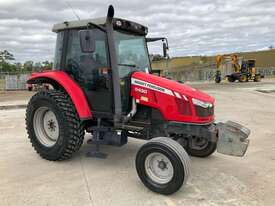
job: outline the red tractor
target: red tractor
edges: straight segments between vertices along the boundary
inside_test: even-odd
[[[127,143],[128,137],[150,140],[140,148],[136,157],[136,168],[141,181],[151,190],[163,194],[171,194],[175,192],[187,181],[190,171],[189,155],[200,157],[207,157],[217,150],[221,153],[238,156],[243,156],[248,146],[249,129],[233,122],[221,123],[214,123],[214,98],[200,91],[181,83],[163,78],[153,74],[150,63],[147,46],[147,42],[158,40],[163,40],[164,57],[168,49],[167,39],[163,38],[145,38],[148,31],[146,27],[134,22],[114,17],[114,8],[110,6],[106,18],[66,22],[54,25],[53,30],[57,35],[54,70],[37,73],[28,80],[28,84],[51,84],[51,89],[37,92],[28,103],[26,115],[26,126],[29,138],[34,148],[41,157],[52,161],[69,159],[82,145],[85,132],[92,134],[92,139],[87,141],[96,145],[96,149],[88,153],[87,156],[103,158],[107,156],[99,150],[101,144],[121,146]]]

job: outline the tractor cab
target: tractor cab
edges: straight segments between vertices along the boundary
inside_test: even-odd
[[[141,72],[151,74],[155,73],[151,68],[147,44],[149,42],[162,41],[164,57],[167,57],[168,43],[167,39],[162,37],[158,38],[146,38],[148,30],[145,26],[128,20],[112,17],[112,11],[109,11],[107,17],[93,19],[65,22],[54,25],[53,31],[57,33],[56,50],[55,54],[54,69],[64,71],[72,77],[79,85],[83,90],[94,117],[112,118],[114,113],[117,118],[120,119],[131,111],[133,104],[130,94],[131,90],[131,75],[135,72]]]
[[[251,72],[255,66],[256,61],[254,59],[251,59],[247,60],[242,60],[241,68],[241,72]]]
[[[248,69],[249,68],[254,68],[256,63],[256,60],[254,59],[251,59],[247,60]]]
[[[106,22],[106,18],[94,19],[61,23],[54,26],[53,31],[57,33],[56,49],[54,67],[55,69],[64,71],[70,75],[83,89],[94,114],[111,115],[113,111],[113,91],[119,87],[121,100],[121,108],[123,113],[127,112],[130,99],[126,93],[130,91],[129,75],[134,71],[138,71],[150,73],[151,69],[146,40],[147,28],[139,24],[127,20],[119,19],[113,19],[110,26]],[[113,86],[113,81],[119,84]]]

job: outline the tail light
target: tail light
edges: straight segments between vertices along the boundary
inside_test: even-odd
[[[175,99],[178,109],[179,113],[183,115],[190,115],[192,114],[191,107],[191,106],[187,98],[182,99],[181,97],[181,99],[176,97]]]

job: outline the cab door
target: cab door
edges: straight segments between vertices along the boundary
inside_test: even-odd
[[[95,41],[95,48],[94,52],[88,53],[82,53],[80,46],[80,39],[78,30],[70,30],[68,36],[68,44],[66,60],[66,72],[70,74],[75,81],[80,85],[84,92],[89,103],[91,109],[94,116],[112,116],[113,112],[113,102],[112,83],[111,74],[108,51],[107,42],[105,33],[95,28],[93,33]]]

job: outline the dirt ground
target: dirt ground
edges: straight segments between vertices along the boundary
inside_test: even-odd
[[[152,192],[145,188],[138,178],[135,169],[135,154],[144,141],[129,139],[129,144],[120,148],[108,146],[102,146],[103,152],[108,153],[108,158],[104,160],[100,159],[87,158],[85,154],[94,147],[85,143],[80,150],[71,160],[62,162],[51,162],[41,159],[34,151],[26,136],[24,120],[25,109],[0,110],[0,178],[0,205],[57,205],[108,206],[112,205],[169,206],[184,205],[193,206],[223,205],[236,206],[242,205],[252,206],[261,205],[273,206],[275,201],[275,93],[271,91],[275,89],[275,82],[235,84],[193,84],[194,87],[202,89],[216,98],[215,112],[217,121],[225,121],[229,119],[241,123],[251,129],[250,144],[247,153],[243,158],[231,157],[216,153],[208,158],[203,159],[191,157],[191,177],[186,186],[181,188],[177,193],[169,196],[163,196]],[[24,98],[25,94],[29,97],[30,93],[1,94],[0,101],[9,100],[9,95],[13,98]],[[255,90],[261,90],[266,92],[260,92]]]
[[[24,91],[0,91],[0,102],[4,102],[17,101],[27,100],[26,101],[34,94],[34,92]]]

